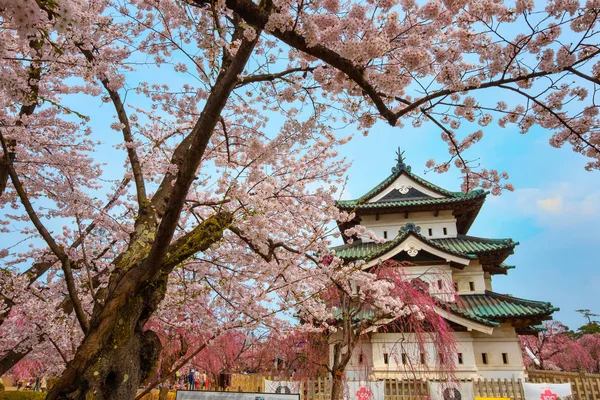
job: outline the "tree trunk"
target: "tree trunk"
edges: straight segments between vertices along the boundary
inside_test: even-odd
[[[52,389],[48,395],[47,400],[65,399],[128,400],[134,398],[138,388],[151,374],[157,364],[161,348],[160,341],[154,332],[143,329],[144,324],[163,298],[166,290],[166,276],[157,281],[146,281],[141,285],[138,280],[142,271],[138,268],[130,270],[121,280],[117,288],[102,310],[92,321],[90,328],[78,350],[75,357],[68,365],[60,380]]]
[[[229,213],[222,213],[205,220],[189,234],[175,241],[167,258],[163,259],[162,268],[150,268],[158,262],[150,256],[137,262],[128,269],[123,266],[115,267],[119,272],[112,275],[108,293],[103,306],[95,308],[88,330],[73,359],[67,366],[61,378],[52,389],[46,399],[51,400],[65,399],[124,400],[133,399],[139,386],[149,378],[157,365],[162,345],[153,331],[144,331],[143,327],[165,296],[169,273],[180,262],[180,258],[187,258],[190,254],[200,251],[204,251],[222,238],[223,231],[231,222],[233,216]]]
[[[332,374],[331,400],[343,400],[344,394],[344,377],[342,371],[334,371]]]

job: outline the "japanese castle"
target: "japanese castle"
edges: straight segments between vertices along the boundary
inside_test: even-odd
[[[402,153],[398,152],[397,164],[392,168],[392,174],[358,199],[338,201],[339,210],[356,213],[353,221],[339,225],[342,235],[346,229],[359,224],[374,232],[378,238],[388,239],[384,244],[365,238],[352,241],[344,237],[345,244],[334,248],[335,254],[346,262],[364,261],[363,270],[389,259],[411,263],[404,273],[411,279],[421,279],[428,291],[444,305],[438,312],[449,323],[456,338],[456,377],[460,379],[495,378],[525,378],[525,372],[518,335],[536,333],[542,321],[551,319],[551,314],[559,309],[547,302],[533,301],[493,292],[492,277],[499,274],[506,275],[513,266],[503,264],[518,244],[511,239],[490,239],[467,235],[489,192],[477,189],[467,193],[449,191],[435,185],[412,173],[410,167],[404,163]],[[397,378],[436,377],[436,353],[432,344],[430,354],[423,354],[415,343],[411,345],[410,334],[389,330],[370,331],[355,349],[346,371],[348,377],[363,375],[359,371],[367,362],[372,379]],[[456,289],[449,296],[448,286]]]

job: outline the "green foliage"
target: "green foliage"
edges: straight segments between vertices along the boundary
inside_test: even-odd
[[[0,392],[4,391],[5,389],[4,384],[0,382]]]
[[[587,319],[588,323],[578,328],[576,332],[574,332],[571,336],[575,338],[580,338],[584,336],[584,335],[600,333],[600,322],[591,318],[600,316],[600,314],[593,313],[588,309],[581,309],[579,310],[574,310],[579,313],[583,316],[583,317]]]
[[[597,321],[593,321],[589,323],[582,326],[578,329],[578,333],[581,335],[592,334],[600,333],[600,325]]]
[[[46,393],[41,392],[25,391],[2,391],[0,394],[0,400],[42,400],[46,398]]]

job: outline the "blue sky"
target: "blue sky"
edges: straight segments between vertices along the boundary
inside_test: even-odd
[[[537,127],[522,136],[512,127],[503,129],[493,123],[484,128],[484,139],[467,152],[468,158],[478,158],[485,167],[508,172],[516,190],[496,197],[490,195],[469,233],[476,236],[495,238],[511,238],[521,243],[507,262],[518,267],[506,276],[496,276],[493,282],[496,291],[530,299],[549,301],[562,309],[554,317],[572,328],[582,325],[585,321],[573,310],[584,308],[600,313],[600,303],[596,294],[600,285],[600,266],[594,253],[600,237],[600,171],[588,172],[584,170],[586,158],[571,151],[568,145],[561,149],[552,148],[548,142],[551,133]],[[447,146],[440,138],[440,130],[430,123],[414,129],[409,123],[406,128],[394,128],[380,121],[366,138],[357,133],[352,141],[339,149],[340,155],[351,161],[345,198],[358,197],[389,175],[398,145],[406,151],[405,155],[414,172],[449,190],[460,190],[460,177],[456,168],[442,175],[432,172],[424,174],[426,161],[432,157],[441,162],[448,158]],[[115,120],[112,105],[80,96],[69,96],[65,103],[91,117],[90,126],[94,129],[93,138],[102,141],[94,156],[98,162],[106,162],[104,179],[121,179],[126,154],[111,147],[122,139],[120,134],[109,129],[108,125]],[[137,71],[127,74],[130,87],[135,87],[138,81],[147,79],[161,83],[167,82],[176,88],[185,81],[179,74],[174,74],[170,66],[165,65],[158,71],[155,66],[139,67]],[[141,106],[149,105],[147,100],[130,92],[126,103]],[[282,122],[280,117],[272,117],[269,129],[277,130]],[[501,99],[513,106],[517,96],[503,93]],[[495,100],[494,93],[485,91],[478,100]],[[458,131],[459,138],[473,131]],[[349,128],[339,135],[352,134]]]
[[[589,172],[584,169],[586,158],[572,151],[568,145],[560,149],[552,148],[548,142],[551,133],[538,127],[522,136],[513,128],[502,129],[493,123],[484,128],[484,139],[468,151],[469,158],[478,158],[485,167],[508,172],[515,187],[515,192],[504,191],[500,196],[489,195],[476,221],[469,231],[470,235],[493,238],[511,238],[520,243],[506,263],[517,267],[506,276],[496,276],[493,280],[493,290],[533,300],[549,301],[561,309],[553,317],[574,329],[584,324],[584,320],[574,310],[584,308],[599,312],[600,263],[595,252],[600,241],[600,171]],[[460,174],[455,168],[444,174],[432,172],[425,173],[425,162],[432,157],[439,161],[447,159],[447,146],[440,138],[440,131],[432,124],[425,124],[419,128],[392,128],[382,123],[376,125],[369,136],[356,135],[352,141],[340,150],[340,154],[352,161],[345,198],[356,198],[389,175],[395,159],[395,151],[399,145],[405,152],[406,162],[413,167],[411,171],[449,190],[460,190]]]
[[[533,128],[523,136],[513,127],[501,128],[493,122],[484,129],[484,139],[467,151],[468,160],[476,158],[486,167],[508,172],[515,187],[515,192],[504,191],[500,196],[489,195],[476,221],[469,231],[470,235],[493,238],[510,238],[521,243],[506,263],[518,267],[506,276],[496,276],[492,283],[495,291],[534,300],[550,301],[561,310],[554,317],[574,329],[585,322],[574,310],[584,308],[600,313],[600,302],[596,294],[600,285],[600,263],[594,253],[600,237],[600,171],[589,172],[584,169],[587,159],[572,151],[569,145],[557,150],[548,144],[551,133],[538,127]],[[425,163],[430,157],[442,162],[448,158],[447,145],[440,139],[440,130],[431,123],[424,123],[420,128],[413,128],[408,120],[407,127],[395,128],[381,122],[376,124],[367,138],[357,133],[349,143],[339,148],[339,155],[352,161],[343,198],[357,198],[389,175],[395,159],[398,146],[405,150],[406,160],[413,172],[449,190],[460,190],[460,174],[455,168],[444,174],[432,172],[425,173]],[[104,162],[105,179],[121,179],[125,158],[124,152],[115,152],[112,146],[121,140],[120,134],[107,127],[115,118],[112,108],[96,99],[86,99],[76,96],[67,100],[82,109],[91,117],[90,125],[94,128],[94,138],[102,141],[94,157],[99,162]],[[281,117],[273,115],[269,129],[277,130],[282,122]],[[135,95],[127,99],[129,104],[146,104],[147,100]],[[466,126],[456,134],[460,137],[473,131],[473,126]],[[161,69],[169,78],[174,75],[167,66]],[[349,127],[338,133],[342,135],[353,134],[353,130]],[[508,95],[504,100],[512,104],[518,99]],[[147,71],[142,70],[133,81],[142,79]]]

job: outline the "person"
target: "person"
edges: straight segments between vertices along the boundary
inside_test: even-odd
[[[40,389],[42,392],[46,392],[47,390],[47,380],[46,376],[43,376],[40,383]]]
[[[195,390],[194,373],[194,369],[191,369],[188,375],[189,386],[189,390]]]
[[[194,373],[194,381],[196,389],[197,390],[201,388],[200,385],[200,372],[196,370]]]
[[[36,391],[36,393],[39,389],[39,383],[40,381],[38,376],[36,376],[35,379],[34,388],[33,386],[33,391]]]
[[[22,389],[24,383],[23,380],[24,379],[18,379],[17,386],[17,391],[21,390],[21,387]]]

